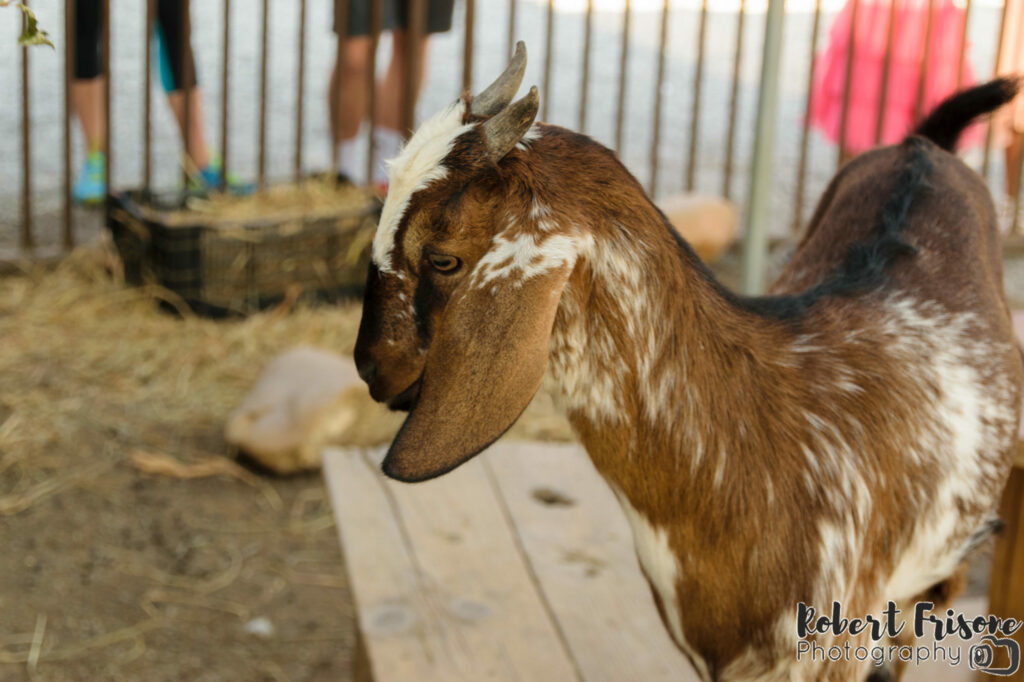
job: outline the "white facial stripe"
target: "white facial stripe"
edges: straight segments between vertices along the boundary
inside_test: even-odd
[[[449,170],[441,164],[452,149],[457,138],[472,128],[474,124],[462,124],[466,104],[461,100],[424,122],[395,159],[387,162],[389,169],[389,190],[374,238],[372,253],[373,261],[382,272],[392,271],[391,257],[398,227],[408,207],[412,195],[446,176]]]

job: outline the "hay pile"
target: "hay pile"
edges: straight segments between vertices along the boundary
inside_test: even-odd
[[[368,211],[380,203],[371,192],[352,184],[338,184],[332,177],[308,178],[302,182],[269,186],[249,196],[238,196],[227,193],[214,193],[204,197],[188,197],[184,209],[162,210],[145,203],[141,204],[143,212],[149,217],[169,225],[188,225],[201,224],[217,227],[258,222],[276,223],[300,220],[306,221],[322,217],[330,217],[351,212]]]
[[[0,498],[0,515],[15,513],[38,500],[127,458],[133,449],[166,454],[187,461],[215,454],[228,454],[220,434],[227,414],[240,402],[269,359],[296,344],[310,344],[349,355],[353,349],[361,311],[357,302],[337,307],[283,307],[236,321],[216,321],[194,317],[170,292],[156,287],[126,288],[116,275],[116,262],[106,248],[92,247],[76,251],[53,271],[37,269],[0,279]],[[555,412],[551,396],[543,391],[511,431],[512,438],[570,439],[567,422]],[[395,424],[384,432],[371,426],[352,436],[365,445],[389,440]],[[56,463],[68,452],[82,451],[81,467],[56,469]],[[170,315],[157,309],[161,299],[181,308],[184,317]]]

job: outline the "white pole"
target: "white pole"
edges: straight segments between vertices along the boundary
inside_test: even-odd
[[[743,254],[742,288],[745,294],[761,294],[764,289],[768,246],[767,231],[768,205],[772,189],[773,172],[772,165],[776,121],[781,50],[785,0],[769,0],[766,21],[754,149],[750,187],[744,218],[745,232]]]

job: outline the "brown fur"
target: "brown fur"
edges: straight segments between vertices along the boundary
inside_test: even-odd
[[[971,336],[992,343],[982,372],[1015,387],[1006,408],[1019,415],[1023,374],[1001,288],[1001,260],[991,201],[982,180],[951,155],[926,142],[919,143],[932,167],[928,190],[901,234],[917,252],[896,262],[883,284],[854,295],[823,296],[798,315],[774,315],[721,289],[609,150],[569,131],[544,125],[539,139],[511,152],[498,164],[481,167],[471,134],[446,159],[450,177],[418,194],[399,231],[394,254],[407,278],[383,277],[369,292],[356,356],[375,365],[371,390],[386,401],[417,380],[423,384],[408,423],[399,475],[417,480],[441,473],[482,449],[512,423],[540,381],[538,359],[550,356],[556,377],[568,375],[579,358],[595,358],[601,372],[619,362],[625,369],[607,373],[619,418],[602,417],[588,401],[570,401],[570,419],[598,470],[654,528],[664,529],[678,564],[675,604],[654,597],[667,626],[666,610],[679,611],[688,651],[696,652],[712,679],[776,679],[796,655],[779,628],[798,603],[841,598],[848,614],[878,613],[888,596],[880,591],[947,473],[949,464],[920,449],[920,429],[935,427],[920,410],[940,398],[940,386],[918,379],[933,349],[927,336],[910,338],[886,325],[890,297],[904,292],[950,314],[972,313]],[[777,294],[798,293],[821,282],[842,263],[850,244],[871,239],[880,207],[907,161],[908,146],[873,151],[849,164],[830,185],[792,262],[773,289]],[[618,251],[637,265],[635,291],[629,277],[615,279],[590,251],[578,258],[571,273],[557,271],[522,283],[504,282],[493,295],[469,288],[474,267],[504,230],[544,240],[551,233],[536,216],[537,206],[549,207],[558,232],[575,230],[612,256]],[[991,513],[1010,466],[1015,421],[995,424],[1001,446],[981,455],[992,466],[971,496],[958,498],[956,538],[965,538]],[[822,523],[834,523],[845,543],[831,559],[844,580],[822,565]],[[422,257],[431,248],[460,258],[464,266],[455,277],[430,272]],[[857,496],[844,488],[849,474],[864,482],[871,508],[864,520],[857,515]],[[847,680],[860,668],[833,664],[816,679]],[[411,320],[397,314],[399,292],[421,304]],[[667,375],[664,404],[651,408],[651,386]],[[902,342],[921,352],[888,353]],[[809,469],[806,444],[821,460]],[[848,594],[832,594],[832,586],[847,586]]]

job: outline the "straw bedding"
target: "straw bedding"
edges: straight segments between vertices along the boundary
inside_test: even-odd
[[[354,617],[329,506],[319,476],[271,478],[235,463],[222,438],[223,422],[274,355],[296,344],[312,344],[344,354],[353,350],[360,314],[359,302],[315,308],[289,303],[245,319],[217,321],[161,311],[160,302],[183,305],[172,293],[155,287],[127,288],[118,276],[118,263],[107,246],[79,249],[54,269],[34,268],[0,279],[0,547],[0,678],[67,679],[152,680],[215,679],[349,679],[355,644]],[[543,390],[509,437],[567,440],[569,429]],[[401,420],[365,398],[360,407],[381,418],[357,420],[362,429],[346,434],[349,444],[387,443]],[[250,620],[268,617],[279,634],[263,638],[248,633]]]
[[[27,270],[21,275],[0,279],[0,376],[5,386],[0,398],[0,471],[17,466],[23,474],[21,495],[0,497],[0,514],[11,513],[31,502],[39,485],[50,491],[70,472],[47,472],[45,452],[55,446],[76,447],[72,438],[83,420],[110,435],[107,450],[123,455],[121,443],[132,442],[187,459],[198,454],[182,444],[189,432],[217,430],[274,355],[296,344],[311,344],[348,355],[353,350],[360,314],[358,301],[333,307],[283,306],[239,321],[214,321],[193,316],[172,293],[156,287],[126,288],[117,277],[116,261],[105,247],[80,248],[53,271]],[[511,438],[566,440],[572,438],[566,422],[557,413],[550,393],[543,390],[510,433]],[[366,414],[380,415],[385,427],[370,422],[347,436],[346,444],[369,445],[388,442],[401,421],[367,400]],[[180,317],[159,310],[160,300],[180,308]]]

